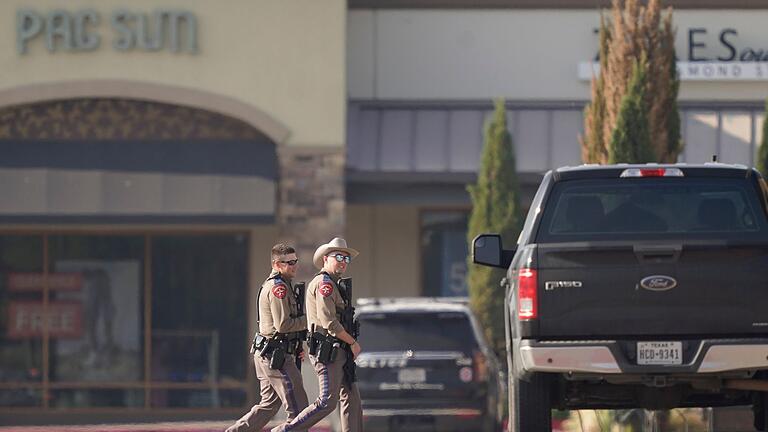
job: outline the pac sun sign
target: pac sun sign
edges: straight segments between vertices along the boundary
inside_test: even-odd
[[[41,13],[28,9],[21,9],[16,12],[16,38],[17,52],[22,55],[28,53],[31,43],[43,38],[46,49],[50,52],[80,52],[97,50],[101,46],[103,21],[108,21],[108,25],[111,29],[111,46],[118,51],[126,51],[137,50],[150,52],[166,50],[175,53],[185,53],[194,54],[198,53],[197,38],[197,18],[192,12],[180,10],[157,10],[149,14],[139,13],[121,9],[114,11],[104,20],[98,11],[91,9],[85,9],[72,12],[59,9],[45,13]]]

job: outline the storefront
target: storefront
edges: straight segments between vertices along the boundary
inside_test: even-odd
[[[254,298],[268,270],[270,247],[279,240],[295,243],[304,262],[304,278],[312,272],[308,258],[317,245],[344,231],[344,68],[345,2],[231,0],[225,8],[217,2],[191,1],[181,6],[150,0],[135,2],[103,1],[96,6],[31,0],[0,5],[0,15],[6,17],[6,42],[0,46],[4,75],[0,93],[0,285],[0,424],[188,417],[231,418],[259,397],[246,349],[255,328]]]
[[[522,203],[526,208],[543,172],[556,166],[580,164],[578,140],[590,87],[584,72],[596,53],[599,16],[592,2],[489,0],[359,0],[343,1],[289,0],[186,1],[182,7],[153,0],[56,5],[44,0],[0,4],[6,35],[0,49],[3,78],[0,88],[0,330],[0,423],[71,418],[86,413],[88,419],[234,416],[258,396],[245,348],[255,327],[253,304],[268,263],[269,246],[280,240],[298,245],[303,280],[312,275],[309,259],[316,246],[341,233],[362,252],[352,267],[356,296],[466,295],[466,225],[470,204],[465,185],[475,179],[482,143],[482,128],[496,98],[506,98],[522,190]],[[737,10],[726,1],[708,2],[721,9],[691,9],[689,1],[679,1],[677,49],[685,73],[680,95],[686,162],[702,162],[717,153],[721,161],[751,164],[762,134],[768,35],[763,29],[768,12],[745,0]]]
[[[2,401],[4,407],[39,407],[47,405],[52,410],[76,408],[145,408],[241,407],[247,398],[246,364],[241,361],[243,340],[247,338],[247,328],[242,324],[248,313],[248,232],[122,232],[68,232],[63,229],[49,232],[2,233],[0,239],[3,255],[1,263],[5,277],[3,301],[7,320],[3,349],[3,382]]]
[[[526,209],[543,173],[555,167],[581,164],[578,136],[583,130],[582,111],[590,96],[591,64],[597,53],[599,17],[596,1],[456,0],[352,0],[348,14],[347,81],[348,95],[347,217],[350,236],[370,252],[358,260],[361,278],[374,295],[454,295],[466,293],[465,236],[470,203],[465,184],[474,181],[481,149],[483,124],[493,109],[492,100],[503,97],[507,102],[508,126],[513,136],[522,191],[521,204]],[[676,46],[682,82],[679,99],[685,149],[679,161],[693,163],[709,162],[715,153],[722,162],[752,165],[761,138],[765,99],[768,95],[768,35],[761,23],[768,19],[768,9],[754,1],[708,1],[708,9],[698,9],[694,0],[662,2],[675,6]]]

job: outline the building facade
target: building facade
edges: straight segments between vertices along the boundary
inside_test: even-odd
[[[278,240],[296,244],[308,275],[313,248],[344,231],[345,57],[346,2],[240,0],[167,2],[153,0],[84,2],[24,1],[0,3],[4,35],[0,47],[3,78],[0,87],[0,252],[0,423],[144,418],[214,412],[233,419],[258,396],[246,348],[255,329],[255,296],[269,269],[269,249]]]
[[[347,37],[347,86],[349,97],[347,129],[347,231],[369,254],[360,257],[356,270],[366,266],[360,277],[375,295],[461,295],[466,292],[466,226],[470,203],[465,184],[474,180],[481,150],[483,125],[493,108],[491,100],[506,99],[509,127],[513,137],[522,191],[522,202],[526,209],[543,173],[552,168],[582,163],[578,138],[583,129],[583,110],[590,97],[590,80],[598,49],[599,5],[610,6],[604,1],[425,0],[421,1],[363,0],[350,2]],[[676,31],[676,50],[681,81],[679,100],[684,149],[679,162],[709,162],[715,154],[719,161],[752,166],[761,139],[765,101],[768,94],[768,33],[758,24],[768,18],[768,8],[755,1],[672,1]],[[392,268],[399,282],[391,284]]]
[[[607,2],[530,0],[248,0],[165,2],[159,0],[80,2],[20,0],[0,3],[4,35],[0,49],[0,307],[0,423],[58,421],[83,417],[93,420],[234,416],[256,399],[256,386],[245,349],[255,328],[255,299],[267,269],[270,246],[279,240],[297,244],[304,280],[312,275],[311,256],[316,246],[342,234],[361,253],[351,268],[357,296],[466,295],[466,228],[470,202],[465,186],[476,178],[484,124],[497,97],[506,99],[525,207],[546,169],[579,163],[582,111],[589,98],[589,68],[597,50],[598,5]],[[709,0],[705,10],[688,1],[676,1],[677,50],[683,77],[680,99],[686,162],[702,162],[717,153],[722,161],[752,164],[761,135],[764,100],[768,93],[768,32],[761,29],[768,13],[758,2]]]

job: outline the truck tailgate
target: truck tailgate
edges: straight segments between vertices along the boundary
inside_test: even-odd
[[[603,242],[575,243],[554,243],[539,245],[537,251],[539,313],[538,336],[545,338],[577,337],[581,338],[643,335],[654,337],[705,334],[709,336],[768,332],[768,247],[705,240],[686,243],[671,243],[657,242],[629,246]]]

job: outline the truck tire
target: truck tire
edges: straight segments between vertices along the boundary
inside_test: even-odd
[[[768,393],[762,392],[757,395],[753,405],[754,422],[754,426],[756,430],[761,431],[768,432]]]
[[[762,431],[767,432],[768,432],[768,393],[763,393],[763,409],[761,414],[762,418],[762,427],[763,425]]]
[[[551,432],[551,377],[546,374],[535,373],[526,381],[511,377],[510,400],[510,432]]]

